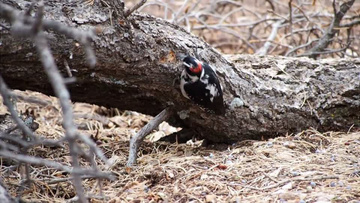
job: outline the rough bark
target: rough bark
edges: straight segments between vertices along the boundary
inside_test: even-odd
[[[351,127],[360,127],[360,75],[359,60],[313,60],[306,58],[262,57],[246,55],[233,56],[229,59],[232,64],[206,43],[177,26],[151,16],[142,14],[133,14],[126,18],[114,15],[109,18],[109,8],[100,4],[85,6],[51,1],[45,4],[45,18],[56,20],[83,30],[96,28],[98,34],[93,42],[97,58],[97,64],[94,69],[87,66],[84,57],[84,52],[75,41],[56,34],[50,31],[48,37],[59,68],[67,75],[64,60],[68,64],[77,80],[69,86],[72,100],[137,111],[152,115],[156,115],[171,104],[177,113],[176,118],[181,125],[192,128],[203,137],[215,142],[230,142],[247,139],[258,139],[262,137],[270,137],[298,132],[311,127],[321,130],[347,130]],[[176,57],[177,53],[195,55],[197,51],[200,59],[208,62],[216,69],[224,91],[224,98],[228,106],[226,117],[207,113],[183,97],[174,81],[181,74],[181,62]],[[0,71],[10,88],[34,90],[52,95],[52,91],[32,43],[12,36],[8,29],[1,29],[0,34]],[[21,5],[23,10],[27,4]]]

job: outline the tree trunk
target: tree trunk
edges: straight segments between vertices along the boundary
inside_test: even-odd
[[[346,131],[351,127],[360,127],[360,75],[359,60],[341,59],[313,60],[306,58],[262,57],[247,55],[232,56],[227,60],[207,44],[178,26],[171,24],[166,21],[143,14],[133,14],[126,18],[113,14],[111,19],[108,11],[114,9],[98,3],[92,6],[80,6],[68,3],[50,1],[45,3],[45,18],[56,20],[83,30],[96,29],[97,35],[93,42],[98,64],[93,69],[87,66],[84,57],[84,52],[77,42],[52,32],[48,32],[48,38],[59,68],[67,78],[66,63],[70,68],[77,81],[69,86],[72,101],[87,102],[105,106],[138,111],[146,114],[155,115],[172,103],[177,114],[175,119],[183,126],[192,128],[201,136],[215,142],[230,142],[248,139],[258,139],[262,137],[270,137],[298,132],[312,127],[321,131],[330,130],[341,130]],[[52,94],[52,90],[31,41],[12,37],[9,30],[3,28],[0,32],[0,72],[9,86],[14,89],[31,90]],[[182,64],[175,56],[181,54],[197,55],[200,59],[209,63],[215,68],[221,82],[228,107],[225,117],[207,113],[181,95],[178,84],[174,85],[174,80],[180,76]],[[20,0],[21,9],[26,9],[26,4]]]

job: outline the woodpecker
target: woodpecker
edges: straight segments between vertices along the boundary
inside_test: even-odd
[[[225,115],[225,109],[222,90],[218,79],[216,74],[212,68],[207,64],[202,62],[195,58],[190,56],[186,56],[183,60],[184,67],[185,67],[181,74],[180,87],[183,96],[193,101],[203,107],[217,114],[221,115]]]

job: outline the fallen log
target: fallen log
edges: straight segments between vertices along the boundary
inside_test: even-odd
[[[122,4],[115,4],[110,0],[108,5],[97,4],[84,6],[68,3],[51,1],[45,3],[45,19],[57,21],[81,30],[96,30],[96,35],[93,39],[93,47],[96,53],[97,62],[95,67],[88,67],[84,56],[85,54],[79,42],[56,33],[49,27],[47,36],[58,66],[64,77],[69,79],[76,78],[76,82],[69,84],[72,101],[84,102],[122,109],[133,110],[152,115],[156,115],[170,104],[176,113],[172,122],[194,130],[200,136],[214,142],[231,142],[248,139],[257,139],[295,133],[312,127],[322,131],[335,130],[346,131],[350,128],[360,128],[360,59],[333,59],[313,60],[306,58],[293,58],[266,56],[239,55],[224,57],[206,43],[177,26],[163,20],[147,15],[134,13],[124,18]],[[39,91],[48,94],[53,94],[52,90],[35,49],[31,41],[15,37],[11,33],[11,29],[1,28],[0,33],[0,72],[10,88],[14,89]],[[210,64],[215,68],[221,82],[227,107],[226,116],[220,116],[206,112],[182,96],[178,85],[173,83],[180,75],[182,68],[181,61],[176,56],[180,54],[194,55]],[[16,4],[20,10],[25,10],[29,5],[24,1],[19,0]],[[4,12],[0,13],[1,18],[6,19]],[[5,24],[10,28],[14,25]]]

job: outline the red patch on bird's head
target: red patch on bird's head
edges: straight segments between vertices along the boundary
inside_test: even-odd
[[[202,70],[202,64],[201,63],[197,63],[197,66],[195,67],[190,68],[191,71],[195,73],[200,73]]]

